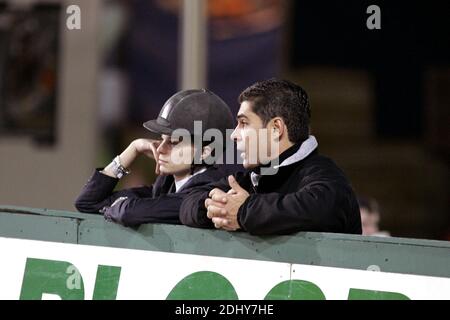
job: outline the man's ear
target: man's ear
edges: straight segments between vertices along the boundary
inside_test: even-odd
[[[270,124],[269,129],[273,131],[274,132],[271,132],[273,139],[275,139],[279,141],[283,136],[286,133],[285,124],[282,118],[280,117],[274,117],[270,122]]]
[[[203,147],[202,151],[202,155],[201,156],[202,160],[204,160],[208,158],[212,153],[212,149],[209,145],[204,147]]]

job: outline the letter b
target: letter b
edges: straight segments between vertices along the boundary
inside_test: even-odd
[[[26,264],[20,297],[21,300],[41,300],[43,294],[50,294],[59,296],[62,300],[84,300],[84,287],[83,280],[77,268],[68,262],[28,258]]]

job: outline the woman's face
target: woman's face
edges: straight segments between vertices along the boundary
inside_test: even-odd
[[[157,150],[159,154],[159,158],[158,165],[160,166],[160,170],[161,174],[166,175],[173,175],[178,176],[187,174],[190,172],[191,166],[193,160],[195,149],[193,145],[189,139],[181,140],[173,138],[167,135],[162,135],[162,140]]]

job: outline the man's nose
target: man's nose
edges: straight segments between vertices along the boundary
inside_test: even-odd
[[[241,140],[241,139],[240,135],[238,131],[238,127],[236,127],[232,133],[230,137],[232,140],[237,141]]]

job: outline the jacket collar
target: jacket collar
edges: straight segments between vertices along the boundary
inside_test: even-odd
[[[197,171],[192,175],[190,175],[183,179],[179,181],[175,181],[176,191],[174,192],[179,192],[188,181],[193,177],[206,171],[207,169],[208,168],[203,168]]]
[[[310,135],[308,139],[303,142],[295,153],[284,160],[282,161],[280,165],[273,166],[275,167],[273,168],[278,168],[290,165],[298,162],[304,159],[312,153],[318,147],[318,143],[315,137],[311,135]]]
[[[313,151],[317,149],[318,143],[314,136],[310,135],[300,146],[297,144],[293,146],[284,152],[279,156],[278,161],[281,161],[281,164],[273,166],[273,169],[276,170],[282,167],[285,167],[297,163],[309,156]],[[253,186],[257,186],[261,177],[260,171],[261,167],[259,167],[250,173],[251,183],[252,181]]]

